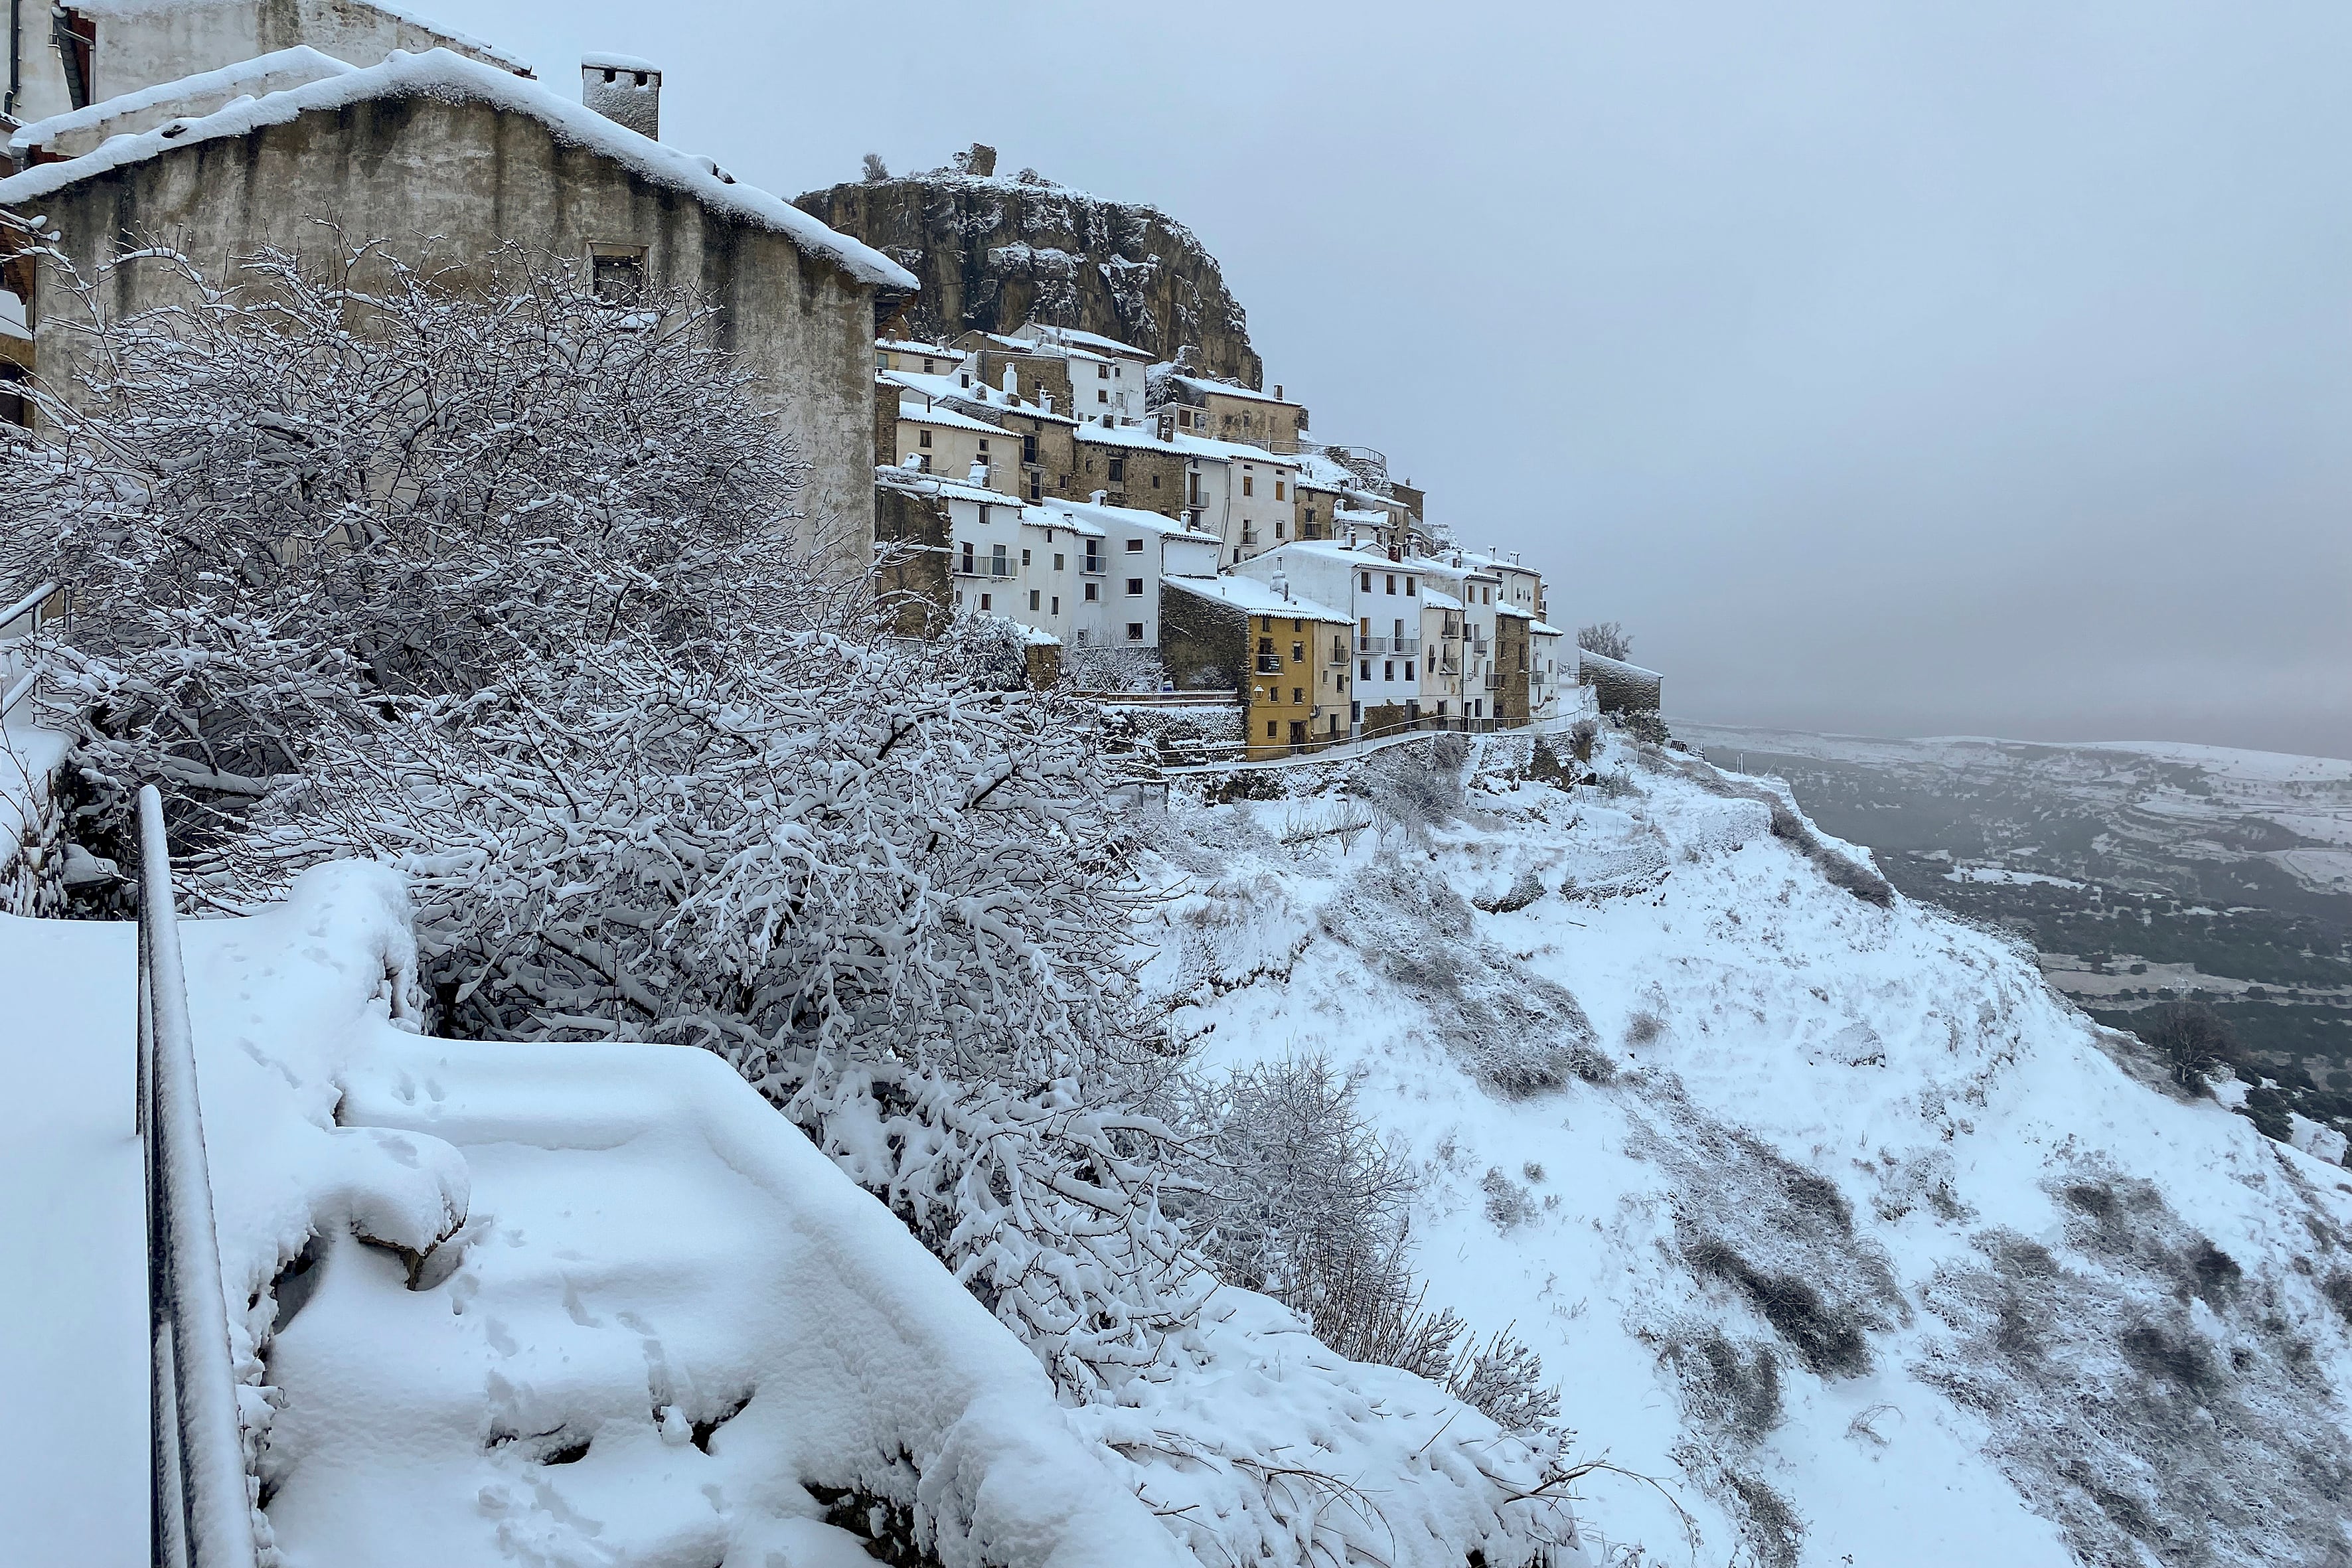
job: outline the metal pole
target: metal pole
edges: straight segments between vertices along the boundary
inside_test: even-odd
[[[187,1559],[194,1568],[255,1568],[251,1514],[188,1008],[160,794],[150,784],[140,792],[142,953],[148,972],[152,1104],[150,1109],[151,1216],[151,1289],[160,1288],[162,1312],[169,1318],[170,1355],[155,1367],[160,1400],[168,1395],[173,1430],[156,1434],[171,1449],[158,1468],[161,1483],[177,1468],[182,1495],[163,1500],[163,1510],[183,1521]]]

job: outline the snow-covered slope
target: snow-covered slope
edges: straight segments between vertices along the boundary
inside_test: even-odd
[[[1193,889],[1164,913],[1153,973],[1217,1064],[1319,1052],[1363,1074],[1362,1098],[1428,1174],[1414,1228],[1432,1302],[1456,1306],[1481,1332],[1515,1325],[1559,1379],[1578,1449],[1662,1484],[1596,1473],[1581,1510],[1595,1560],[1787,1563],[2317,1563],[2347,1561],[2352,1483],[2342,1389],[2352,1372],[2352,1185],[2344,1173],[2270,1142],[2218,1106],[2168,1095],[2042,984],[2028,952],[1901,898],[1884,907],[1841,887],[1708,771],[1605,753],[1602,786],[1566,791],[1523,777],[1525,742],[1482,742],[1465,798],[1451,806],[1444,780],[1374,786],[1392,805],[1378,831],[1340,833],[1347,768],[1296,773],[1293,798],[1175,808],[1166,842]]]

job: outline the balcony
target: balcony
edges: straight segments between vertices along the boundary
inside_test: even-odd
[[[1080,570],[1082,575],[1096,576],[1105,575],[1107,572],[1107,564],[1103,558],[1090,554],[1082,559]]]
[[[1328,650],[1327,664],[1336,668],[1344,668],[1352,661],[1353,656],[1349,642],[1343,638],[1336,638]]]
[[[975,560],[958,563],[953,569],[955,576],[990,580],[1003,580],[1013,577],[1017,570],[1008,562],[1002,563],[987,560]]]
[[[1283,672],[1285,665],[1279,655],[1260,654],[1255,657],[1255,671],[1260,674],[1279,674]]]
[[[1422,640],[1418,637],[1391,638],[1393,653],[1398,657],[1413,658],[1419,655]]]
[[[1388,653],[1390,639],[1382,637],[1365,636],[1360,634],[1356,639],[1356,651],[1359,656],[1381,656]]]

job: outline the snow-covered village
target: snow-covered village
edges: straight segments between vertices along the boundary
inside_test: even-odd
[[[2014,710],[2053,742],[1863,740],[1799,701],[1805,682],[1910,679],[1886,637],[1842,660],[1806,652],[1864,594],[1842,584],[1727,634],[1759,568],[1646,502],[1603,525],[1572,455],[1500,438],[1500,419],[1561,423],[1571,333],[1499,330],[1542,394],[1366,382],[1296,326],[1249,313],[1144,156],[1128,189],[1083,189],[1000,156],[982,92],[921,171],[805,153],[785,134],[698,153],[724,49],[532,51],[373,0],[14,0],[0,175],[0,1564],[239,1568],[1740,1568],[2352,1564],[2352,762],[2218,743],[2252,733],[2184,716],[2178,743],[2056,744],[2066,713]],[[945,58],[827,65],[873,141],[959,68]],[[1993,608],[1891,608],[1979,674]],[[1171,166],[1225,132],[1185,99]],[[1321,255],[1308,289],[1342,289],[1348,247]],[[1036,98],[1037,61],[988,86]]]

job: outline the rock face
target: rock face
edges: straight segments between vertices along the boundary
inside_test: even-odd
[[[851,182],[802,195],[796,204],[836,230],[883,250],[921,279],[921,292],[907,305],[907,329],[927,337],[950,338],[971,329],[1007,332],[1033,320],[1116,338],[1171,361],[1189,346],[1188,367],[1260,388],[1263,363],[1249,343],[1244,311],[1226,289],[1219,265],[1188,228],[1150,206],[1113,202],[1055,184],[1029,171],[1011,178],[966,172],[993,166],[993,153],[977,148],[958,159],[960,167],[876,181]]]

